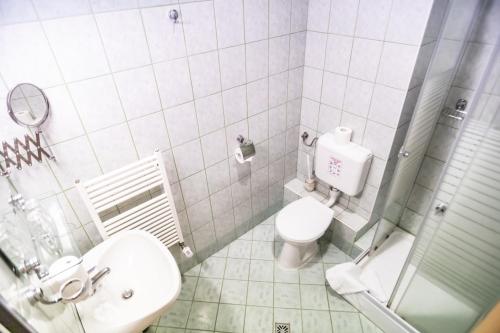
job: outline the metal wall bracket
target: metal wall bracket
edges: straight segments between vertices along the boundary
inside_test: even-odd
[[[27,134],[24,137],[24,141],[14,137],[14,141],[13,146],[5,141],[2,144],[2,148],[0,152],[0,156],[3,157],[6,166],[0,170],[3,177],[9,174],[9,169],[14,165],[18,170],[22,170],[23,164],[29,166],[33,165],[33,161],[42,162],[44,156],[51,160],[55,160],[55,156],[51,153],[50,149],[44,149],[41,144],[41,131],[36,130],[34,138]]]

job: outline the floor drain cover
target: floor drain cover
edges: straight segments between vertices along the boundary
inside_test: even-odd
[[[290,333],[290,323],[275,323],[275,333]]]

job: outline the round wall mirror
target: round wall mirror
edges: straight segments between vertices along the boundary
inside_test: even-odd
[[[7,98],[7,106],[10,117],[19,125],[38,128],[42,124],[43,124],[49,115],[50,107],[49,102],[44,92],[38,87],[29,83],[22,83],[17,85],[11,90],[9,92]]]

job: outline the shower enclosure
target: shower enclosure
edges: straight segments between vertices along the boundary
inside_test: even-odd
[[[389,250],[386,244],[396,244],[404,238],[410,245],[398,253],[401,265],[390,262],[378,266],[381,288],[385,294],[381,304],[390,309],[421,332],[469,332],[500,300],[500,51],[500,0],[473,0],[436,1],[428,26],[439,24],[439,33],[435,39],[429,38],[428,49],[433,52],[397,163],[383,214],[380,220],[367,258],[379,256]],[[383,283],[389,274],[394,283]]]

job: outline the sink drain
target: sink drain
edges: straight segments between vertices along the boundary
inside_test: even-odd
[[[127,289],[122,292],[122,298],[126,300],[131,298],[134,294],[134,291],[131,289]]]

